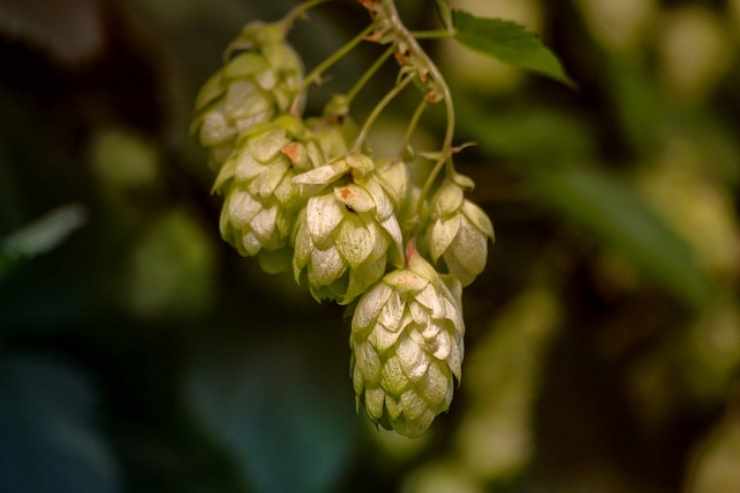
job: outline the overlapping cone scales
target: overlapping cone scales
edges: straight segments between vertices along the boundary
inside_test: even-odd
[[[289,239],[301,206],[305,203],[304,190],[292,181],[296,174],[319,166],[327,161],[319,143],[295,118],[285,116],[268,125],[255,129],[240,140],[232,156],[223,166],[216,180],[214,190],[225,194],[220,223],[222,236],[244,256],[255,256],[264,251],[271,252],[289,247]],[[285,251],[285,268],[290,266],[290,253]],[[276,266],[268,270],[285,270]]]
[[[442,259],[449,272],[460,280],[464,286],[470,285],[484,269],[487,261],[489,239],[495,240],[493,225],[483,210],[465,198],[461,187],[450,181],[446,181],[434,197],[432,203],[431,222],[427,230],[426,236],[429,252],[435,263]]]
[[[399,264],[403,264],[402,243],[402,234],[396,215],[395,202],[396,192],[385,187],[371,159],[363,155],[349,155],[300,175],[293,180],[295,184],[307,187],[325,188],[322,194],[310,198],[299,219],[295,230],[293,266],[295,276],[298,283],[305,276],[312,294],[318,299],[336,300],[343,304],[348,304],[374,284],[384,275],[389,261]]]
[[[299,57],[291,47],[284,41],[282,32],[277,25],[252,24],[247,26],[235,43],[235,47],[246,51],[237,54],[203,86],[196,101],[196,112],[192,127],[194,132],[198,132],[202,144],[212,150],[212,160],[219,165],[228,158],[236,138],[256,125],[267,122],[289,109],[301,90],[303,74],[303,66]]]
[[[426,431],[436,416],[448,409],[454,393],[455,377],[459,382],[464,351],[464,327],[459,293],[454,280],[447,280],[453,284],[452,290],[422,258],[414,254],[407,269],[392,272],[360,299],[353,316],[350,343],[352,351],[352,378],[358,406],[363,406],[371,420],[406,436],[415,437]]]

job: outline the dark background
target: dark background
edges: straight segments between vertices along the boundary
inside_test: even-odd
[[[0,0],[0,427],[0,492],[297,492],[402,491],[412,493],[522,492],[734,493],[740,490],[740,419],[736,377],[740,359],[738,183],[740,179],[740,1],[469,0],[450,3],[478,14],[513,18],[543,35],[579,86],[575,90],[474,57],[451,41],[425,43],[448,75],[459,113],[457,143],[478,143],[458,158],[459,168],[478,182],[472,197],[495,221],[498,238],[485,273],[464,294],[468,355],[463,383],[450,409],[420,441],[376,431],[355,411],[348,372],[348,328],[340,307],[317,304],[287,276],[270,277],[219,240],[217,198],[210,196],[208,158],[186,131],[196,90],[220,66],[222,49],[248,20],[280,18],[294,3],[287,0]],[[336,0],[299,25],[291,39],[310,69],[366,25],[366,13],[352,2]],[[347,89],[380,52],[377,46],[363,46],[337,66],[327,84],[312,93],[308,113],[317,114],[330,93]],[[373,135],[377,153],[393,153],[419,96],[409,93],[385,115]],[[391,63],[360,98],[354,117],[360,122],[395,80]],[[432,1],[398,1],[408,24],[422,30],[436,26]],[[436,109],[425,118],[419,146],[432,151],[440,146],[444,113]]]

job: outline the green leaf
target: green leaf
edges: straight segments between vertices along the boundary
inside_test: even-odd
[[[508,64],[533,71],[552,78],[572,87],[576,86],[567,75],[560,61],[542,42],[538,36],[515,23],[499,19],[481,18],[460,10],[453,10],[452,14],[456,31],[456,39],[468,47]]]
[[[558,212],[573,222],[589,230],[601,241],[625,255],[642,273],[694,307],[701,307],[710,297],[714,287],[700,268],[692,248],[666,225],[642,200],[638,194],[619,180],[593,170],[575,168],[539,173],[532,178],[532,186],[543,204]]]

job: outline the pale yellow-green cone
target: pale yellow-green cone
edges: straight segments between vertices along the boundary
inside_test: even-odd
[[[407,251],[408,265],[405,269],[394,271],[387,275],[360,299],[354,311],[350,344],[352,352],[351,371],[357,406],[363,406],[372,421],[408,437],[417,437],[427,430],[437,415],[447,410],[452,400],[456,378],[459,383],[464,352],[464,328],[460,282],[450,276],[442,277],[412,247]]]
[[[317,140],[324,154],[332,159],[347,155],[349,151],[349,143],[353,142],[356,138],[358,131],[357,127],[354,121],[348,118],[338,120],[330,116],[324,116],[320,117],[310,118],[305,121],[305,125],[309,128],[314,136]]]
[[[448,180],[441,187],[432,200],[429,224],[425,236],[430,255],[435,263],[442,259],[447,271],[459,279],[464,286],[469,286],[485,268],[488,254],[488,240],[495,241],[493,224],[484,211],[470,201],[465,199],[463,189],[457,184]]]
[[[289,110],[301,91],[304,68],[299,56],[285,41],[284,28],[278,24],[265,24],[257,22],[247,25],[227,51],[227,64],[207,81],[200,91],[196,101],[192,132],[198,133],[201,144],[211,151],[212,164],[217,168],[228,158],[239,135],[246,132],[255,125],[268,122],[276,116]]]
[[[390,260],[398,266],[403,265],[402,234],[396,215],[397,206],[406,185],[397,181],[404,181],[405,174],[397,169],[403,163],[391,163],[378,170],[371,158],[361,154],[350,154],[294,178],[293,183],[321,193],[311,197],[299,217],[294,234],[294,248],[293,267],[296,281],[300,283],[305,277],[312,295],[318,300],[334,300],[347,305],[383,277]]]
[[[222,237],[245,256],[258,256],[263,268],[269,272],[281,272],[290,268],[291,256],[289,241],[299,210],[306,202],[307,192],[303,186],[294,183],[293,179],[297,174],[322,165],[333,156],[326,156],[322,150],[321,141],[294,117],[284,115],[273,122],[255,127],[240,139],[231,157],[223,166],[216,180],[213,190],[225,196],[220,222]],[[347,152],[339,147],[336,152]]]

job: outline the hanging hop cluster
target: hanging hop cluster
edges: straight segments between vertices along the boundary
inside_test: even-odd
[[[297,283],[306,287],[317,301],[330,300],[354,309],[350,339],[352,380],[358,409],[362,407],[373,422],[412,438],[425,432],[437,416],[449,408],[456,385],[462,378],[464,328],[461,293],[485,268],[489,240],[494,238],[492,222],[481,209],[463,196],[473,181],[456,173],[451,163],[452,150],[447,141],[437,164],[449,161],[446,177],[430,196],[441,166],[436,166],[424,187],[412,183],[404,149],[395,160],[380,161],[363,142],[369,128],[383,108],[380,104],[359,132],[353,127],[349,112],[352,96],[334,95],[322,116],[307,119],[303,114],[307,87],[341,56],[334,56],[306,77],[299,57],[286,41],[286,34],[297,16],[295,11],[280,23],[250,23],[226,51],[226,64],[204,85],[196,101],[192,129],[208,152],[216,174],[213,191],[223,197],[220,224],[221,235],[241,256],[256,257],[265,272],[278,273],[292,270]],[[414,78],[425,91],[424,103],[449,102],[449,92],[434,65],[401,24],[391,2],[360,1],[372,13],[373,25],[355,40],[390,45],[401,66],[401,79],[382,104],[386,104]],[[376,63],[361,80],[362,87],[382,63]]]

